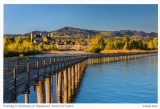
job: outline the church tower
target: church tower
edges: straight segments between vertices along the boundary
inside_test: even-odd
[[[33,40],[33,35],[32,31],[30,35],[31,41],[32,43]]]

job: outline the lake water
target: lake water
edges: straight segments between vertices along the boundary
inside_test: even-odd
[[[103,64],[99,64],[89,65],[87,66],[77,93],[73,99],[73,103],[158,103],[158,56],[148,56],[150,57],[145,57],[143,58],[130,60],[113,62]],[[33,87],[31,87],[31,93],[29,96],[30,100],[29,98],[30,103],[37,103],[37,99],[36,92],[33,91]],[[56,102],[55,81],[55,74],[53,77],[53,89],[55,90],[52,90],[53,94],[53,102]],[[17,99],[19,103],[24,103],[24,94],[20,94]]]

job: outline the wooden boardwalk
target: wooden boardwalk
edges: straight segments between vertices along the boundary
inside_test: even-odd
[[[158,54],[155,52],[144,52],[140,53],[126,53],[106,54],[89,54],[78,56],[64,56],[52,57],[32,58],[4,58],[4,64],[3,79],[4,77],[3,84],[4,85],[3,92],[3,102],[5,103],[16,102],[16,99],[19,94],[22,94],[29,93],[29,88],[33,85],[37,85],[38,82],[43,80],[46,78],[56,74],[59,72],[64,71],[64,69],[72,68],[70,67],[73,66],[80,64],[78,63],[82,63],[82,64],[79,69],[83,68],[84,70],[83,62],[87,60],[89,61],[90,59],[91,64],[94,60],[92,59],[97,59],[101,58],[105,62],[108,57],[108,59],[111,57],[123,57],[120,59],[128,59],[125,57],[131,56],[132,58],[138,56],[138,57],[151,55],[154,54]],[[75,74],[73,74],[75,70],[71,72],[73,76]],[[67,76],[69,77],[71,77],[72,76]],[[78,65],[77,68],[78,70]]]

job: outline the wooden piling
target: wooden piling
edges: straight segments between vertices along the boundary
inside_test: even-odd
[[[67,76],[68,72],[68,69],[66,69],[68,68],[64,69],[63,74],[64,81],[63,82],[63,89],[64,93],[63,98],[63,103],[67,103],[68,97],[68,88],[67,90],[68,86],[68,81],[67,83],[68,79],[68,74]]]
[[[47,77],[45,81],[45,89],[46,91],[45,90],[46,94],[46,103],[51,103],[51,77]]]
[[[57,103],[61,103],[62,101],[62,93],[61,95],[62,87],[62,73],[64,72],[59,72],[55,75],[57,75],[57,81],[56,86],[57,90],[56,88],[57,92],[56,91],[57,95],[56,93],[57,96]]]
[[[16,103],[17,101],[17,93],[16,80],[16,71],[18,70],[14,69],[13,72],[14,85],[14,88],[13,99],[12,103]]]
[[[74,94],[75,86],[75,65],[73,65],[72,68],[72,73],[71,71],[72,75],[72,86],[71,84],[72,88],[71,91],[72,89],[72,96]]]
[[[108,57],[108,62],[110,62],[110,57]]]
[[[37,91],[37,103],[43,103],[43,81],[39,81],[38,83],[39,83],[37,87],[36,85],[37,89],[36,87]]]
[[[70,102],[71,98],[71,68],[69,66],[68,71],[68,102]]]
[[[29,94],[25,94],[25,103],[29,103]]]

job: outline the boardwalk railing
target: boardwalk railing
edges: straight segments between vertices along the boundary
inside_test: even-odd
[[[40,81],[65,69],[82,62],[88,59],[101,58],[110,57],[127,56],[146,55],[152,54],[156,54],[156,52],[144,52],[140,53],[126,53],[106,54],[87,54],[79,56],[67,56],[51,57],[31,58],[4,58],[4,69],[3,73],[4,79],[3,86],[4,84],[3,99],[4,103],[14,102],[19,94],[29,93],[29,88],[33,85],[34,85],[39,81]]]
[[[3,81],[4,87],[4,102],[10,102],[16,100],[16,98],[18,95],[23,93],[28,90],[31,85],[33,85],[40,80],[55,74],[55,73],[60,71],[70,66],[78,63],[83,61],[87,59],[87,57],[85,56],[69,56],[65,57],[60,57],[42,58],[24,58],[8,59],[4,59],[4,83]],[[15,82],[16,80],[16,84],[15,86]]]

